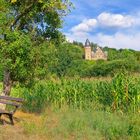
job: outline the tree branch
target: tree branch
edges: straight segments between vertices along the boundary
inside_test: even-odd
[[[25,15],[29,13],[34,4],[35,3],[33,3],[29,5],[22,13],[18,15],[10,27],[11,30],[13,26],[14,27],[21,18]]]

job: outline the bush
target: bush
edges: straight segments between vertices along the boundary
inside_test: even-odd
[[[124,69],[130,72],[139,72],[140,70],[140,65],[137,61],[133,61],[133,63],[130,63],[130,60],[129,60],[123,59],[125,60],[117,60],[105,62],[99,62],[97,61],[95,65],[93,67],[89,73],[90,73],[90,76],[103,76],[112,75],[117,72],[121,70],[119,69]]]
[[[4,80],[3,79],[3,69],[1,65],[0,66],[0,81]]]
[[[95,61],[86,61],[80,60],[77,60],[73,61],[73,62],[70,67],[67,71],[67,74],[66,75],[70,77],[76,77],[74,76],[85,77],[90,76],[90,72],[92,68],[95,63]]]

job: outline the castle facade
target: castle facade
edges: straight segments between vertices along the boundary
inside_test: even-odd
[[[85,50],[85,59],[88,60],[107,60],[107,52],[105,52],[99,47],[97,47],[93,52],[89,41],[88,38],[85,43],[85,48],[84,46]]]

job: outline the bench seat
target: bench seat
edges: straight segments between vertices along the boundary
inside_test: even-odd
[[[2,109],[0,109],[0,119],[2,115],[6,115],[10,117],[9,118],[11,122],[12,125],[14,125],[13,118],[13,116],[17,109],[22,105],[23,101],[23,99],[19,98],[15,98],[7,96],[0,96],[0,103],[3,104],[9,105],[14,107],[15,108],[10,111]]]
[[[13,113],[2,109],[0,109],[0,114],[11,114]]]

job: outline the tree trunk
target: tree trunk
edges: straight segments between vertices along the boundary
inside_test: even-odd
[[[5,96],[9,96],[11,91],[12,84],[10,72],[9,70],[5,70],[4,74],[3,87],[3,95]]]
[[[10,72],[9,70],[5,70],[4,73],[3,87],[3,90],[1,95],[4,96],[9,96],[11,91],[12,83]],[[0,104],[0,107],[1,109],[5,109],[6,105],[2,104]]]

